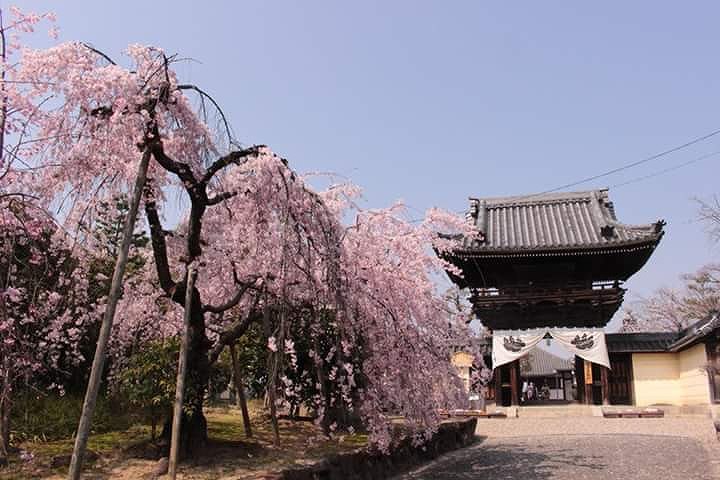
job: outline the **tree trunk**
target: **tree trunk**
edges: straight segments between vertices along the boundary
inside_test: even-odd
[[[203,411],[204,398],[209,382],[209,374],[208,355],[210,343],[206,336],[204,317],[200,308],[199,293],[195,289],[193,305],[191,312],[188,336],[187,378],[185,394],[185,408],[191,411],[190,417],[186,425],[181,428],[181,444],[186,446],[180,450],[182,457],[197,458],[202,448],[206,445],[208,437],[207,430],[207,423]]]
[[[3,395],[0,399],[0,466],[6,465],[8,461],[10,446],[10,411],[9,398]]]
[[[210,343],[206,335],[204,316],[200,308],[199,295],[196,290],[196,300],[193,305],[189,331],[188,360],[188,385],[189,389],[186,404],[191,406],[192,413],[191,418],[193,427],[203,429],[190,431],[191,445],[191,451],[195,453],[197,447],[203,447],[207,441],[207,426],[203,412],[204,397],[208,387],[210,374],[209,373],[208,355]]]
[[[323,408],[321,421],[321,425],[324,435],[329,436],[330,434],[330,414],[329,410],[330,406],[330,397],[328,385],[327,385],[323,359],[320,356],[320,348],[317,335],[313,335],[313,348],[317,355],[315,362],[317,382],[320,386],[321,403]]]
[[[193,287],[192,304],[188,328],[187,373],[184,398],[185,411],[181,421],[179,449],[179,459],[191,458],[198,459],[208,439],[207,428],[207,422],[203,412],[204,397],[209,383],[209,370],[208,355],[211,344],[206,335],[205,323],[198,290]],[[172,419],[167,419],[163,427],[161,438],[165,453],[169,453],[172,427]],[[173,296],[185,296],[185,282],[180,282]]]
[[[188,337],[190,318],[192,311],[192,305],[196,272],[194,264],[190,264],[187,269],[187,281],[184,319],[179,356],[176,383],[176,390],[171,438],[168,473],[172,480],[176,478],[180,432],[184,402],[185,387],[187,370]]]
[[[178,450],[178,458],[181,460],[190,458],[195,459],[199,458],[202,448],[207,442],[207,422],[202,410],[193,409],[189,415],[185,410],[181,416],[180,436]],[[163,455],[168,455],[170,446],[172,427],[172,418],[165,420],[160,438],[161,440]]]
[[[251,438],[252,436],[252,431],[248,409],[244,391],[240,369],[235,348],[235,345],[231,345],[230,348],[231,357],[233,365],[233,375],[235,387],[237,395],[237,403],[240,407],[242,412],[244,426],[246,437]]]

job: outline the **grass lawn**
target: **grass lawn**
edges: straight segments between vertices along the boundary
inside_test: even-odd
[[[364,435],[350,435],[327,440],[312,422],[280,420],[281,446],[275,447],[272,442],[273,438],[270,420],[255,402],[251,407],[253,438],[246,439],[240,411],[233,407],[223,408],[210,408],[206,410],[209,434],[209,442],[200,459],[187,461],[181,465],[179,478],[208,480],[218,478],[261,478],[265,474],[291,466],[310,463],[332,454],[355,449],[365,446],[368,438]],[[151,478],[157,461],[137,458],[137,453],[149,444],[150,428],[144,425],[136,425],[127,430],[90,436],[89,449],[98,455],[97,461],[87,462],[85,478],[102,479],[134,479]],[[0,480],[29,478],[63,479],[67,473],[67,466],[51,468],[53,457],[72,454],[73,439],[59,441],[25,443],[18,446],[23,450],[32,453],[34,457],[31,461],[21,461],[18,456],[12,456],[10,466],[0,470]]]

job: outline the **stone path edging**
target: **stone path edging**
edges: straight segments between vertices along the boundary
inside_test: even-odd
[[[472,418],[442,423],[433,438],[421,447],[412,447],[410,439],[405,439],[387,455],[362,449],[351,453],[336,455],[310,466],[286,470],[268,479],[279,480],[377,480],[408,471],[414,467],[433,459],[444,453],[470,445],[474,441],[477,419]]]

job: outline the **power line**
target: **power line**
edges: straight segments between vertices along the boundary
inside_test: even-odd
[[[719,155],[720,151],[717,151],[710,153],[670,167],[644,176],[634,178],[624,182],[613,185],[609,188],[615,188],[635,183],[651,178],[662,175],[700,161],[705,159]]]
[[[708,139],[720,133],[720,128],[710,133],[697,138],[659,153],[611,170],[600,174],[595,175],[542,192],[536,195],[541,195],[558,191],[611,175],[630,168],[652,161],[693,145]]]
[[[665,156],[701,142],[719,134],[720,134],[720,128],[705,135],[698,137],[683,144],[676,146],[664,151],[628,164],[621,166],[600,174],[592,176],[545,191],[534,195],[530,195],[529,197],[539,196],[544,194],[551,193],[611,175]],[[708,158],[720,155],[720,151],[716,151],[667,168],[644,176],[634,178],[627,181],[612,185],[610,188],[615,188],[635,183],[671,172]],[[422,222],[424,218],[416,218],[407,221],[414,224]],[[457,211],[458,214],[467,213],[464,211]],[[413,208],[417,211],[420,210]]]

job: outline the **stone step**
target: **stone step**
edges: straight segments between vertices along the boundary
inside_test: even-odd
[[[603,417],[603,409],[610,411],[616,410],[620,411],[633,409],[639,411],[648,408],[653,408],[662,410],[665,417],[679,417],[690,416],[711,417],[715,418],[720,417],[709,405],[675,406],[664,405],[660,406],[638,407],[627,405],[619,405],[605,406],[570,404],[572,405],[552,406],[527,406],[497,407],[493,406],[487,410],[495,412],[496,411],[505,413],[509,418],[548,418],[571,417]]]

